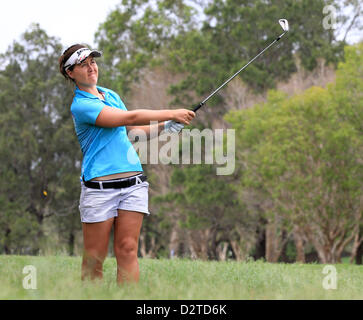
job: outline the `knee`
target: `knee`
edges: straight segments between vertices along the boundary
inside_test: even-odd
[[[130,237],[131,238],[127,238],[123,239],[117,243],[115,243],[115,247],[114,248],[116,257],[118,258],[127,259],[132,259],[137,258],[137,254],[138,246],[137,240],[134,239]]]

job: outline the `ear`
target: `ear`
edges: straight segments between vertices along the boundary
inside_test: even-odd
[[[74,80],[73,76],[71,75],[73,75],[73,71],[72,71],[68,69],[67,71],[66,69],[66,72],[69,78],[73,80]]]

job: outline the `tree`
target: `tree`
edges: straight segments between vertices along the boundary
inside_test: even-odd
[[[194,29],[187,33],[178,35],[169,47],[167,54],[170,70],[186,74],[186,78],[177,85],[171,88],[171,93],[178,96],[176,101],[190,106],[191,97],[191,91],[199,97],[208,94],[270,43],[282,31],[277,22],[282,16],[290,21],[291,30],[285,39],[269,50],[239,75],[249,87],[259,92],[274,88],[276,81],[288,79],[291,74],[297,70],[296,64],[301,62],[302,66],[307,70],[313,70],[317,65],[318,59],[324,59],[328,63],[336,64],[342,57],[344,43],[337,40],[333,29],[324,29],[322,23],[324,17],[323,9],[327,2],[323,0],[290,1],[276,1],[216,0],[203,3],[205,17],[202,28]],[[222,108],[221,100],[223,96],[223,91],[209,101],[209,105],[218,105],[218,110]]]
[[[333,96],[333,100],[336,104],[339,111],[339,116],[345,120],[350,122],[360,134],[362,137],[363,133],[363,79],[363,71],[362,67],[363,59],[363,44],[362,42],[354,46],[347,46],[345,49],[345,61],[340,63],[337,72],[337,77],[335,85],[331,87],[330,91]],[[351,256],[351,262],[356,258],[357,264],[362,264],[363,246],[363,221],[360,221],[360,226],[357,227],[359,230],[355,236]],[[363,154],[363,150],[358,151],[361,155]],[[344,108],[339,107],[344,104]],[[358,160],[362,162],[362,157]]]
[[[326,263],[339,261],[344,248],[352,241],[359,231],[359,226],[362,222],[362,162],[361,158],[363,143],[360,124],[353,115],[361,114],[362,107],[360,95],[362,91],[360,69],[351,73],[347,70],[361,58],[361,47],[351,48],[347,48],[346,62],[339,66],[336,85],[332,85],[327,89],[313,87],[302,94],[289,98],[278,92],[270,92],[267,102],[245,111],[231,112],[226,118],[238,132],[237,144],[240,151],[239,156],[245,168],[242,183],[244,187],[264,196],[265,202],[265,214],[274,222],[278,219],[283,229],[301,236],[311,242],[317,251],[321,262]],[[345,80],[341,78],[344,73]],[[344,89],[339,90],[342,85]]]
[[[175,168],[171,177],[170,192],[155,199],[163,210],[170,211],[178,213],[170,223],[178,223],[181,227],[181,232],[185,233],[184,238],[189,246],[189,252],[193,257],[203,259],[220,259],[218,254],[221,249],[221,245],[225,244],[230,246],[235,256],[238,260],[243,260],[248,254],[254,241],[253,233],[256,227],[256,220],[251,216],[247,215],[243,204],[238,197],[238,190],[235,186],[235,175],[229,176],[215,176],[215,166],[200,164],[202,165],[185,166],[182,168]]]
[[[5,251],[37,253],[46,242],[44,227],[45,219],[58,213],[75,214],[75,185],[77,185],[80,166],[80,154],[74,131],[69,109],[72,96],[72,92],[59,73],[58,62],[62,47],[56,38],[49,36],[35,23],[23,34],[21,42],[15,42],[1,58],[0,85],[1,90],[0,99],[0,172],[1,176],[0,189],[2,208],[0,220],[2,243],[6,243]],[[67,233],[79,229],[79,225],[66,229]],[[70,215],[67,219],[75,219]]]
[[[98,46],[104,53],[104,63],[102,66],[101,81],[118,92],[120,92],[124,95],[129,91],[131,82],[138,80],[141,70],[160,63],[160,51],[162,47],[167,47],[169,42],[177,34],[187,32],[193,25],[192,16],[193,8],[185,4],[183,0],[172,1],[168,0],[147,1],[145,0],[124,0],[114,11],[110,13],[106,20],[100,27],[95,36]]]
[[[183,1],[157,0],[152,2],[143,0],[124,0],[117,9],[110,13],[106,20],[100,27],[95,38],[99,48],[104,51],[104,59],[102,81],[119,92],[126,94],[131,83],[138,80],[142,70],[161,64],[173,72],[185,74],[185,79],[175,86],[171,86],[170,93],[176,96],[174,103],[191,105],[190,92],[194,92],[198,96],[202,96],[212,90],[264,48],[269,41],[282,32],[276,20],[282,17],[289,18],[292,31],[288,34],[289,40],[282,42],[252,64],[239,76],[254,90],[263,90],[274,87],[276,80],[286,79],[296,70],[297,54],[306,70],[315,69],[319,58],[324,58],[327,63],[337,63],[342,55],[342,42],[337,41],[334,29],[323,29],[322,22],[324,17],[323,8],[332,2],[327,0],[285,1],[245,0]],[[209,103],[220,103],[221,96],[217,95]],[[343,13],[338,17],[345,18]]]

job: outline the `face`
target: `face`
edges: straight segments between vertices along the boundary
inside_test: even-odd
[[[97,84],[98,76],[98,67],[94,58],[90,56],[89,57],[82,62],[82,63],[75,65],[75,66],[72,71],[68,70],[67,72],[70,77],[75,80],[76,84],[81,87],[93,87]]]

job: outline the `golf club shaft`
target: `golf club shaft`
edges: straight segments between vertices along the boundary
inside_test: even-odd
[[[257,55],[245,65],[231,77],[227,80],[220,86],[215,90],[207,97],[195,107],[194,107],[193,111],[195,112],[200,108],[213,96],[221,89],[227,84],[234,78],[249,65],[256,59],[261,55],[274,44],[281,39],[286,32],[286,31],[277,38],[268,46]]]

